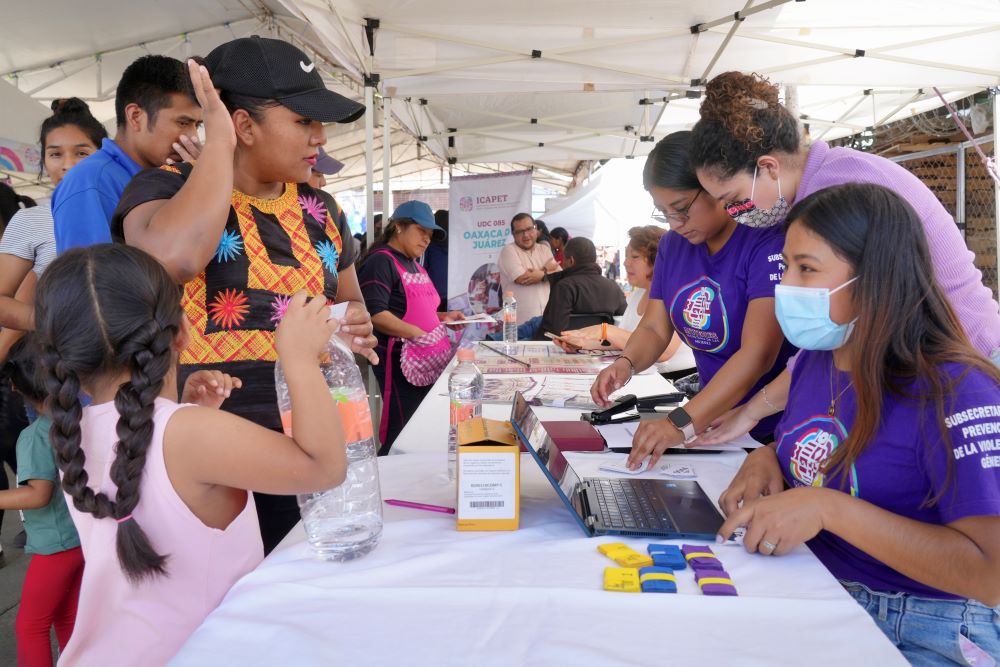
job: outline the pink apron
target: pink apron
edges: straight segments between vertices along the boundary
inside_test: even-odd
[[[452,358],[452,346],[446,329],[437,317],[437,307],[440,301],[440,296],[424,268],[417,263],[418,273],[409,273],[390,250],[380,250],[375,252],[388,255],[393,261],[400,276],[407,301],[407,309],[401,320],[428,332],[422,336],[410,339],[389,338],[387,347],[383,405],[380,438],[384,440],[387,430],[391,391],[393,348],[401,341],[402,347],[400,363],[403,375],[413,386],[421,387],[433,384]]]

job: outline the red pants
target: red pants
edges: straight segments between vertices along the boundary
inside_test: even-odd
[[[54,626],[60,650],[64,648],[70,637],[74,626],[84,562],[81,547],[76,548],[50,555],[33,555],[27,568],[16,623],[17,654],[19,667],[51,667],[53,663],[50,639],[50,629]]]

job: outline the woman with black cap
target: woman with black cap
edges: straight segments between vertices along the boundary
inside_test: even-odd
[[[396,208],[380,239],[362,263],[360,274],[361,285],[379,343],[376,350],[384,362],[374,370],[383,398],[380,432],[380,455],[386,454],[414,411],[451,358],[451,344],[442,322],[461,319],[461,312],[438,313],[440,297],[426,270],[415,261],[427,250],[433,238],[444,239],[447,232],[436,224],[431,208],[424,202],[408,201]]]
[[[334,302],[351,302],[340,333],[354,350],[377,364],[371,325],[353,265],[355,250],[349,231],[308,182],[325,138],[323,122],[351,122],[362,115],[364,106],[326,89],[316,66],[307,55],[287,42],[255,36],[232,41],[215,48],[201,65],[188,61],[193,85],[204,114],[205,144],[198,161],[139,173],[125,190],[112,224],[114,236],[155,256],[183,288],[182,302],[190,325],[190,342],[180,355],[179,384],[196,370],[217,370],[241,379],[242,387],[223,403],[224,409],[275,430],[281,430],[274,383],[275,331],[292,295],[301,290]],[[255,494],[265,551],[270,551],[300,519],[295,497]]]

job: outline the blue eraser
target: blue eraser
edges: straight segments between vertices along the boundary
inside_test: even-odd
[[[643,593],[677,593],[677,585],[676,578],[672,569],[667,567],[660,567],[652,566],[639,569],[639,578],[641,589]]]
[[[677,570],[681,570],[687,568],[687,562],[679,547],[675,545],[655,544],[649,544],[647,548],[647,552],[654,562],[654,566],[670,568]]]

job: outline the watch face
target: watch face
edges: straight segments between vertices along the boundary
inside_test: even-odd
[[[679,428],[682,428],[692,423],[690,415],[682,408],[678,408],[668,413],[667,417],[673,424]]]

